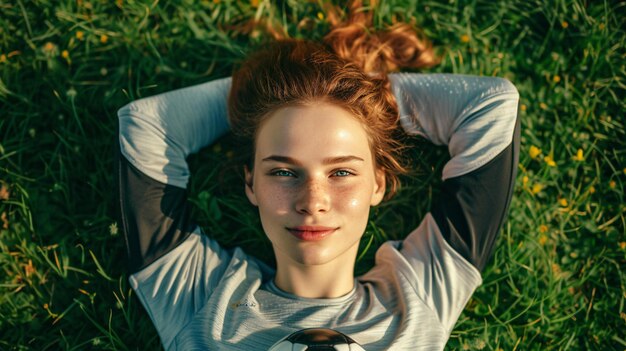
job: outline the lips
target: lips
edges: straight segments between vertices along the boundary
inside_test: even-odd
[[[289,232],[297,238],[304,241],[317,241],[321,240],[335,232],[339,228],[335,227],[315,226],[298,226],[294,227],[290,227],[286,228]]]

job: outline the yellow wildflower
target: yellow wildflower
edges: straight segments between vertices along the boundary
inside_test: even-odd
[[[545,103],[541,102],[540,104],[540,108],[544,110],[546,110],[548,107]]]
[[[553,160],[552,156],[549,155],[544,157],[544,161],[551,167],[555,167],[556,165],[555,161]]]
[[[8,221],[6,212],[2,212],[2,214],[0,216],[0,220],[2,223],[2,229],[8,229],[9,227],[9,221]]]
[[[69,57],[69,51],[67,50],[63,50],[61,55],[64,59],[68,59]]]
[[[612,179],[609,183],[609,187],[612,189],[614,189],[616,186],[616,182],[613,180]]]
[[[548,229],[547,225],[543,224],[541,226],[540,224],[539,230],[541,234],[542,232],[542,234],[547,232],[548,230]]]
[[[529,154],[532,159],[535,159],[540,153],[541,155],[541,149],[533,145],[532,145],[529,150]]]
[[[623,171],[624,174],[626,174],[626,168],[624,168]]]
[[[75,35],[78,40],[83,40],[84,38],[84,32],[79,30],[79,31],[76,32]]]
[[[255,8],[258,7],[259,3],[259,0],[251,0],[250,2],[251,6]]]
[[[563,28],[568,28],[569,25],[567,21],[563,21],[562,20],[561,25]]]
[[[33,265],[32,260],[29,259],[28,264],[24,266],[24,269],[26,277],[30,277],[36,270],[34,266]]]
[[[561,77],[559,75],[555,75],[554,77],[553,75],[553,82],[555,83],[559,83],[561,81]]]
[[[0,63],[3,63],[7,61],[7,56],[5,54],[1,54],[3,55],[0,55]]]
[[[595,192],[596,190],[594,186],[591,186],[589,189],[590,194],[596,193]]]
[[[467,43],[470,41],[470,37],[466,34],[463,34],[460,38],[461,42],[466,43]]]
[[[57,45],[51,42],[47,42],[45,43],[42,50],[47,54],[50,55],[54,55],[58,54],[58,49]]]
[[[577,151],[576,155],[573,158],[574,160],[579,161],[584,161],[584,157],[583,150],[579,148]]]
[[[6,186],[4,182],[0,182],[0,200],[8,200],[10,197],[10,192],[7,186]]]
[[[532,190],[531,190],[533,194],[537,194],[543,190],[543,185],[537,183],[533,185]]]
[[[524,176],[522,179],[523,185],[526,186],[526,184],[527,184],[529,180],[528,176]]]
[[[324,18],[324,14],[321,12],[319,12],[318,11],[317,16],[319,20],[323,20]]]
[[[520,110],[522,111],[526,111],[527,110],[527,106],[525,104],[521,104],[520,106]]]
[[[622,250],[626,249],[626,242],[621,242],[620,241],[619,246]]]
[[[600,30],[604,30],[605,26],[605,24],[604,23],[600,23],[598,27],[599,27]]]
[[[568,202],[567,199],[563,198],[562,197],[559,201],[559,204],[564,207],[568,206]]]
[[[547,241],[548,240],[547,236],[543,235],[541,235],[538,240],[539,244],[543,246]]]
[[[105,34],[104,34],[100,36],[100,41],[102,44],[106,44],[108,41],[108,36]]]

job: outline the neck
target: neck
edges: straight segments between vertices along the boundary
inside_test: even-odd
[[[275,280],[276,286],[282,290],[304,298],[335,298],[343,296],[349,293],[354,288],[354,267],[358,244],[354,249],[354,255],[346,255],[350,257],[338,258],[329,262],[318,264],[305,264],[291,260],[287,256],[277,255],[277,268]]]

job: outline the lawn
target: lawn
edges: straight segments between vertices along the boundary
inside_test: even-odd
[[[319,39],[329,29],[323,5],[314,1],[192,1],[19,0],[0,2],[0,350],[140,350],[160,348],[158,336],[126,280],[124,239],[118,222],[115,174],[117,109],[131,100],[229,75],[234,67],[268,36],[262,31],[245,29],[250,19],[267,19],[293,37]],[[385,0],[376,10],[375,24],[378,29],[399,21],[416,23],[433,41],[444,60],[430,71],[506,77],[519,89],[522,139],[518,178],[508,220],[501,233],[495,254],[482,276],[484,280],[459,319],[448,343],[448,350],[626,350],[626,136],[624,115],[626,96],[626,2],[567,0],[555,1],[521,0],[427,1]],[[194,173],[189,191],[196,217],[225,246],[239,245],[270,261],[271,253],[253,209],[245,199],[232,138],[227,137],[190,159]],[[357,271],[368,270],[376,247],[385,240],[403,238],[419,221],[436,195],[446,151],[415,140],[411,156],[417,166],[396,198],[374,210],[362,245]]]

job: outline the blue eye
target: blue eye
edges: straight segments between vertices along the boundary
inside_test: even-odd
[[[295,177],[295,175],[293,172],[286,170],[282,169],[271,172],[271,175],[281,177]]]
[[[344,177],[348,176],[353,175],[353,173],[346,170],[338,170],[332,175],[340,177]]]

